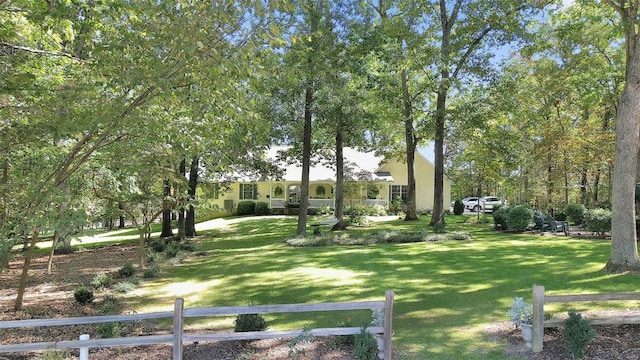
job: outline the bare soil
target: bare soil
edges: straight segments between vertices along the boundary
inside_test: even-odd
[[[24,319],[77,317],[101,315],[102,294],[96,291],[96,299],[89,305],[80,305],[73,299],[73,291],[78,284],[89,284],[96,274],[107,272],[114,274],[127,262],[136,262],[137,248],[129,246],[106,246],[101,248],[81,251],[55,257],[53,274],[46,275],[47,256],[38,256],[33,259],[28,286],[22,311],[13,310],[23,259],[22,254],[17,254],[8,271],[0,273],[0,321]],[[291,354],[290,339],[271,339],[248,342],[229,341],[185,344],[183,358],[187,360],[206,360],[210,359],[225,360],[245,359],[266,360],[294,359],[323,360],[354,360],[353,347],[345,343],[338,337],[321,337],[304,346],[298,345],[296,354]],[[489,340],[506,343],[505,353],[512,358],[539,360],[560,360],[571,359],[564,351],[564,341],[561,329],[545,329],[544,350],[536,354],[526,347],[520,333],[509,322],[500,322],[488,327],[486,331]],[[585,359],[640,359],[640,325],[594,326],[598,336],[589,344]],[[97,338],[95,325],[1,330],[0,340],[3,345],[15,343],[52,341],[77,339],[80,334],[88,333]],[[168,344],[164,345],[91,349],[90,360],[121,359],[151,359],[155,360],[172,359],[172,347]],[[159,327],[151,323],[139,322],[122,329],[122,336],[146,335],[168,333],[170,329]],[[42,352],[0,354],[0,360],[17,360],[38,359]],[[77,359],[77,350],[71,350],[68,358]],[[400,359],[400,355],[394,351],[393,359]]]

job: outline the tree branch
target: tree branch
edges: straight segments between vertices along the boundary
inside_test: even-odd
[[[70,54],[62,52],[57,52],[37,49],[14,44],[11,44],[4,41],[0,41],[0,46],[14,50],[18,50],[35,54],[40,55],[50,56],[57,57],[63,57],[71,59],[75,61],[79,61],[79,62],[83,61],[83,60]]]

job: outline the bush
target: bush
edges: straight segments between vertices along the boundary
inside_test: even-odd
[[[237,215],[241,216],[246,215],[254,215],[256,212],[256,203],[253,201],[240,201],[237,206]]]
[[[128,262],[124,264],[122,268],[118,269],[117,273],[119,278],[125,278],[133,276],[135,273],[135,269],[132,263]]]
[[[263,331],[267,329],[268,327],[266,320],[263,315],[259,314],[239,314],[234,322],[234,332],[242,332]]]
[[[606,232],[611,231],[611,211],[604,209],[592,209],[587,211],[585,215],[585,222],[589,231],[597,232],[600,237],[604,238]]]
[[[165,254],[166,258],[175,258],[180,250],[180,245],[178,244],[173,243],[173,244],[168,245],[165,251]]]
[[[510,207],[506,206],[500,206],[496,208],[495,207],[493,212],[494,228],[497,230],[502,230],[504,231],[509,229],[507,222],[508,214]]]
[[[366,332],[365,327],[362,327],[360,333],[354,336],[354,354],[357,360],[375,360],[377,357],[377,341],[370,333]]]
[[[515,205],[517,206],[510,207],[507,213],[507,223],[508,229],[519,232],[525,231],[530,225],[533,219],[533,210],[527,206],[523,205]]]
[[[121,330],[119,324],[116,322],[108,322],[104,323],[101,323],[97,325],[97,331],[101,338],[116,338],[121,336]]]
[[[111,287],[113,283],[113,279],[111,275],[107,273],[100,273],[95,275],[91,283],[92,286],[96,289],[106,288],[110,288]]]
[[[269,215],[270,213],[269,204],[265,202],[257,202],[255,205],[255,214],[261,216]]]
[[[595,331],[593,330],[588,322],[582,318],[581,314],[571,311],[570,311],[569,316],[564,322],[564,329],[565,349],[566,353],[570,355],[574,358],[578,358],[580,359],[584,357],[588,344],[596,335]]]
[[[100,308],[100,312],[104,314],[111,315],[117,314],[119,312],[121,304],[120,300],[116,297],[112,295],[105,295],[102,304]]]
[[[152,241],[149,248],[155,252],[164,252],[167,246],[167,244],[165,240],[163,239],[159,239]]]
[[[554,213],[553,218],[557,221],[565,221],[567,220],[567,216],[565,212],[562,211],[558,211]]]
[[[143,277],[146,279],[155,278],[157,275],[159,271],[159,267],[155,266],[147,268],[143,271]]]
[[[583,223],[584,221],[585,209],[584,205],[580,204],[568,204],[565,209],[564,212],[569,219],[575,224],[573,225],[579,225]]]
[[[114,286],[114,290],[119,293],[123,293],[122,294],[131,292],[132,291],[137,287],[135,283],[128,281],[125,281],[118,283]]]
[[[465,207],[461,200],[457,200],[454,202],[453,211],[454,215],[462,215],[464,212]]]
[[[81,304],[86,304],[91,303],[94,299],[94,297],[93,290],[83,285],[80,285],[75,288],[74,293],[74,297],[77,302]]]

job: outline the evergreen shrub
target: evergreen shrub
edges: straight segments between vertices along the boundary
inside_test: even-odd
[[[94,299],[94,297],[93,290],[83,285],[80,285],[75,288],[74,293],[74,297],[77,302],[81,304],[86,304],[91,303]]]
[[[454,215],[462,215],[464,212],[464,208],[465,208],[463,203],[461,200],[457,200],[454,202],[453,211]]]
[[[611,231],[611,211],[604,209],[591,209],[586,212],[585,217],[585,222],[589,231],[598,232],[599,236],[604,238],[606,232]]]
[[[507,213],[507,225],[509,229],[518,232],[522,232],[526,230],[530,225],[533,219],[533,210],[527,206],[523,205],[515,205],[517,206],[510,207]]]
[[[354,336],[354,354],[357,360],[375,360],[377,357],[377,341],[370,333],[366,332],[364,325],[361,329],[360,333]]]
[[[596,336],[596,332],[592,328],[590,324],[578,313],[574,311],[570,311],[569,316],[564,322],[565,352],[574,358],[580,359],[584,357],[589,342]]]
[[[508,214],[510,207],[506,206],[497,206],[497,209],[495,206],[493,212],[494,228],[497,230],[502,230],[504,231],[509,229],[507,222]]]
[[[257,202],[255,205],[255,214],[259,216],[263,216],[271,214],[270,213],[269,204],[265,202]]]
[[[566,215],[575,225],[581,225],[584,221],[584,217],[586,209],[585,209],[584,205],[580,204],[568,204],[564,211]]]
[[[234,332],[242,332],[265,331],[268,327],[267,322],[263,315],[259,314],[239,314],[234,321]]]
[[[237,206],[237,215],[241,216],[246,215],[254,215],[256,212],[256,203],[253,201],[240,201]]]

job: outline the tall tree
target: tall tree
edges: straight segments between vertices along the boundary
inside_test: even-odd
[[[613,179],[611,253],[606,268],[611,272],[621,272],[638,269],[640,265],[638,254],[636,230],[636,207],[634,201],[636,197],[636,185],[640,180],[639,152],[640,148],[640,90],[640,41],[638,31],[640,27],[640,20],[638,13],[640,2],[636,0],[603,0],[604,3],[614,8],[620,16],[624,31],[626,50],[626,68],[624,89],[620,98],[616,120],[616,140]]]

